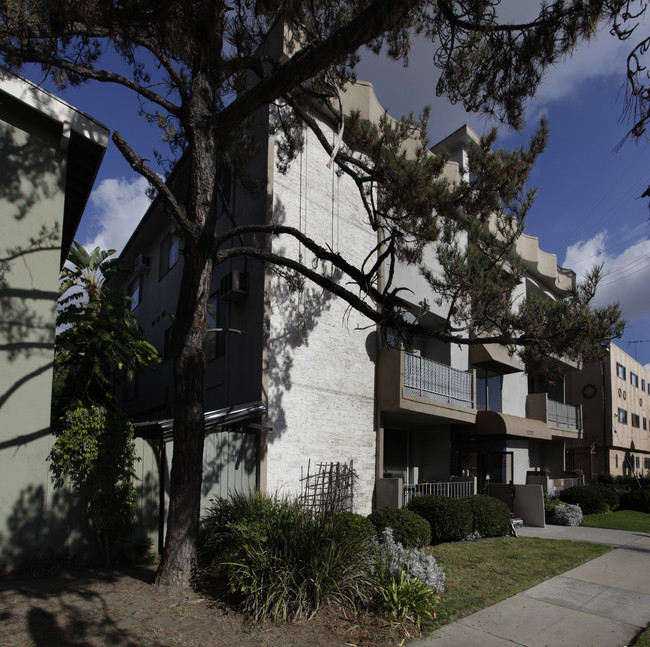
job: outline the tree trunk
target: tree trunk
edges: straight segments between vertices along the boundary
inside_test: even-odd
[[[180,588],[189,586],[197,565],[197,542],[199,529],[204,438],[204,402],[205,340],[207,325],[207,309],[213,269],[212,247],[217,215],[216,187],[217,169],[217,141],[207,124],[211,111],[211,89],[209,76],[199,71],[193,81],[190,113],[194,115],[191,128],[187,128],[191,161],[187,214],[192,230],[184,232],[183,273],[173,332],[175,398],[174,405],[174,442],[166,541],[156,581],[158,585]]]

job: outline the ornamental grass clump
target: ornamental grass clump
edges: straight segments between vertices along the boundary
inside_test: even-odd
[[[216,499],[203,523],[203,548],[201,552],[205,564],[217,567],[227,580],[231,596],[245,613],[258,621],[270,620],[278,622],[313,616],[321,606],[333,604],[352,608],[357,604],[367,602],[372,591],[367,567],[370,543],[365,533],[350,532],[350,526],[344,517],[333,514],[312,516],[296,502],[254,493],[249,495],[237,494],[228,499]]]
[[[578,526],[582,523],[583,515],[580,506],[571,504],[564,504],[560,503],[554,507],[551,516],[551,523],[556,525],[571,526]]]

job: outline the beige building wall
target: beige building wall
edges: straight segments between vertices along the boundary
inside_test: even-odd
[[[267,489],[270,493],[299,494],[301,474],[305,474],[310,461],[312,473],[319,463],[341,462],[352,464],[359,477],[355,507],[359,512],[370,513],[375,471],[374,383],[376,344],[375,326],[342,301],[307,281],[300,289],[291,292],[284,278],[273,272],[270,293],[270,310],[268,418],[273,427],[268,439]],[[368,225],[359,203],[358,190],[347,177],[327,168],[328,157],[313,134],[308,133],[302,153],[284,176],[275,169],[273,183],[273,220],[298,228],[320,244],[341,252],[344,257],[358,264],[376,244],[376,235]],[[278,236],[273,241],[273,250],[301,259],[310,267],[312,255],[294,240]],[[320,262],[317,269],[331,274],[333,268]],[[322,124],[333,138],[332,131]]]

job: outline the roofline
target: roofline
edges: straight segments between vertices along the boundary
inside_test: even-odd
[[[0,64],[0,90],[51,118],[62,123],[69,123],[72,130],[78,134],[94,142],[103,148],[107,147],[110,129],[85,113],[31,81],[5,67]]]

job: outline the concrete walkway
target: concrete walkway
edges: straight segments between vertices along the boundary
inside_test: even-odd
[[[521,536],[528,536],[609,544],[617,549],[501,602],[439,629],[425,639],[411,643],[409,647],[511,647],[519,645],[529,647],[623,647],[650,623],[650,534],[579,527],[550,526],[546,528],[523,528],[518,531]]]

